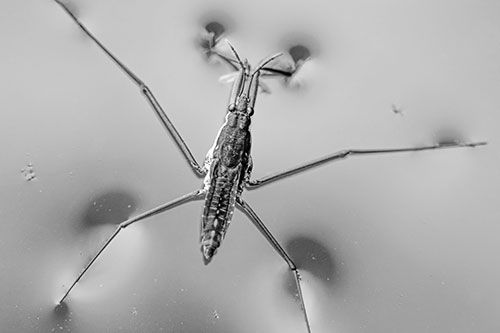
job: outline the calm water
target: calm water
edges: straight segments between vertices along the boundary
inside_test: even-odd
[[[253,153],[255,178],[345,148],[401,147],[450,138],[490,141],[488,147],[402,155],[358,158],[324,167],[244,194],[247,199],[302,269],[304,293],[313,332],[488,332],[500,330],[496,316],[500,298],[498,258],[499,213],[496,189],[500,186],[498,143],[500,7],[494,2],[453,1],[423,2],[365,1],[254,2],[244,5],[228,1],[182,3],[175,1],[92,1],[72,6],[86,25],[151,87],[200,162],[204,157],[222,121],[230,87],[217,80],[229,71],[224,65],[207,65],[196,46],[196,38],[207,19],[220,19],[228,25],[230,41],[253,63],[296,42],[310,46],[312,57],[297,79],[303,84],[292,89],[272,80],[268,82],[273,94],[259,96],[253,124]],[[1,104],[0,143],[4,155],[0,172],[0,332],[305,332],[293,282],[286,266],[242,213],[237,212],[221,249],[210,266],[203,266],[198,240],[202,202],[193,202],[124,230],[70,295],[66,306],[53,310],[56,301],[119,221],[200,187],[202,182],[194,176],[134,85],[77,28],[69,18],[53,1],[23,1],[0,4],[0,42]],[[403,115],[393,113],[392,104],[403,111]]]

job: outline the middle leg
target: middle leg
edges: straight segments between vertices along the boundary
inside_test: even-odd
[[[355,149],[343,150],[320,158],[286,170],[279,171],[256,180],[251,180],[247,182],[246,186],[251,189],[294,175],[324,164],[338,160],[346,159],[348,157],[357,155],[364,156],[385,153],[399,153],[416,151],[433,150],[448,148],[469,147],[473,147],[482,145],[486,145],[486,142],[479,142],[465,143],[457,142],[455,143],[444,143],[424,146],[390,149]]]

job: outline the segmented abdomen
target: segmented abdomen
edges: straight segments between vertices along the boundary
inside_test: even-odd
[[[207,192],[202,216],[201,231],[201,243],[204,260],[207,264],[211,259],[220,245],[231,221],[235,206],[237,191],[240,175],[240,167],[231,169],[218,165],[212,174],[209,182],[206,186]]]

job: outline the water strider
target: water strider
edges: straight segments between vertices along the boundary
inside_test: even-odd
[[[457,147],[472,147],[485,144],[485,142],[467,143],[454,142],[394,149],[353,149],[340,151],[286,170],[277,172],[256,180],[251,180],[252,165],[250,124],[254,111],[261,75],[279,75],[290,76],[294,73],[267,66],[282,54],[277,54],[265,59],[253,71],[247,59],[242,60],[232,45],[227,42],[235,59],[213,52],[239,72],[233,84],[226,116],[213,145],[208,152],[204,164],[200,165],[195,159],[187,145],[162,108],[148,86],[106,48],[76,17],[65,4],[58,0],[54,0],[60,5],[89,37],[125,72],[130,79],[136,83],[163,125],[170,135],[197,176],[204,177],[203,187],[120,223],[117,228],[70,286],[58,303],[63,303],[75,286],[99,256],[119,233],[123,229],[135,223],[193,200],[204,200],[201,224],[201,233],[200,237],[202,257],[205,264],[209,263],[221,245],[230,223],[235,207],[245,213],[274,249],[287,264],[294,277],[307,331],[312,332],[302,292],[300,275],[297,266],[252,208],[241,196],[245,188],[255,188],[326,163],[356,155],[368,155],[382,153],[395,153]]]

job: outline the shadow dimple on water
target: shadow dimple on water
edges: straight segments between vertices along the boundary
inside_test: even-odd
[[[63,303],[61,304],[57,304],[47,315],[41,326],[39,331],[42,332],[78,332],[75,328],[72,322],[71,313],[67,304]]]
[[[322,49],[320,46],[322,45],[313,34],[302,30],[300,31],[295,30],[290,32],[281,38],[280,44],[284,50],[286,50],[296,65],[300,64],[313,58],[317,58],[320,54]]]
[[[435,135],[435,140],[438,144],[443,145],[448,145],[455,144],[460,142],[464,142],[464,138],[462,134],[458,131],[454,129],[447,128],[443,128],[438,131]]]
[[[63,302],[64,303],[57,304],[54,308],[52,315],[55,318],[61,320],[67,319],[69,316],[69,308],[67,304]]]
[[[108,190],[93,197],[85,207],[82,213],[81,222],[84,228],[88,228],[106,224],[118,224],[128,219],[137,206],[137,199],[131,194],[124,190]]]
[[[223,24],[217,21],[211,21],[205,25],[205,29],[208,33],[212,33],[214,34],[214,38],[217,40],[225,33],[226,29]]]
[[[309,49],[305,46],[300,44],[292,46],[288,49],[288,52],[295,63],[296,64],[307,60],[311,57],[311,53]]]
[[[212,21],[204,25],[197,42],[202,51],[208,59],[213,55],[214,49],[219,43],[226,31],[224,24],[217,21]]]
[[[289,254],[295,261],[301,270],[307,271],[312,274],[321,281],[327,285],[329,285],[333,283],[335,276],[335,267],[334,260],[328,248],[325,246],[318,240],[311,237],[301,235],[293,238],[288,241],[285,246]]]
[[[197,44],[208,60],[215,54],[214,53],[219,47],[223,38],[228,35],[234,25],[230,16],[223,11],[217,10],[213,10],[208,13],[206,13],[199,19],[200,32],[197,40]]]
[[[329,248],[316,238],[302,235],[298,235],[288,240],[285,245],[285,249],[298,267],[299,271],[311,274],[328,289],[332,288],[335,283],[339,279],[337,266],[334,257]],[[289,294],[294,295],[296,294],[296,284],[291,273],[286,282],[286,288]]]

